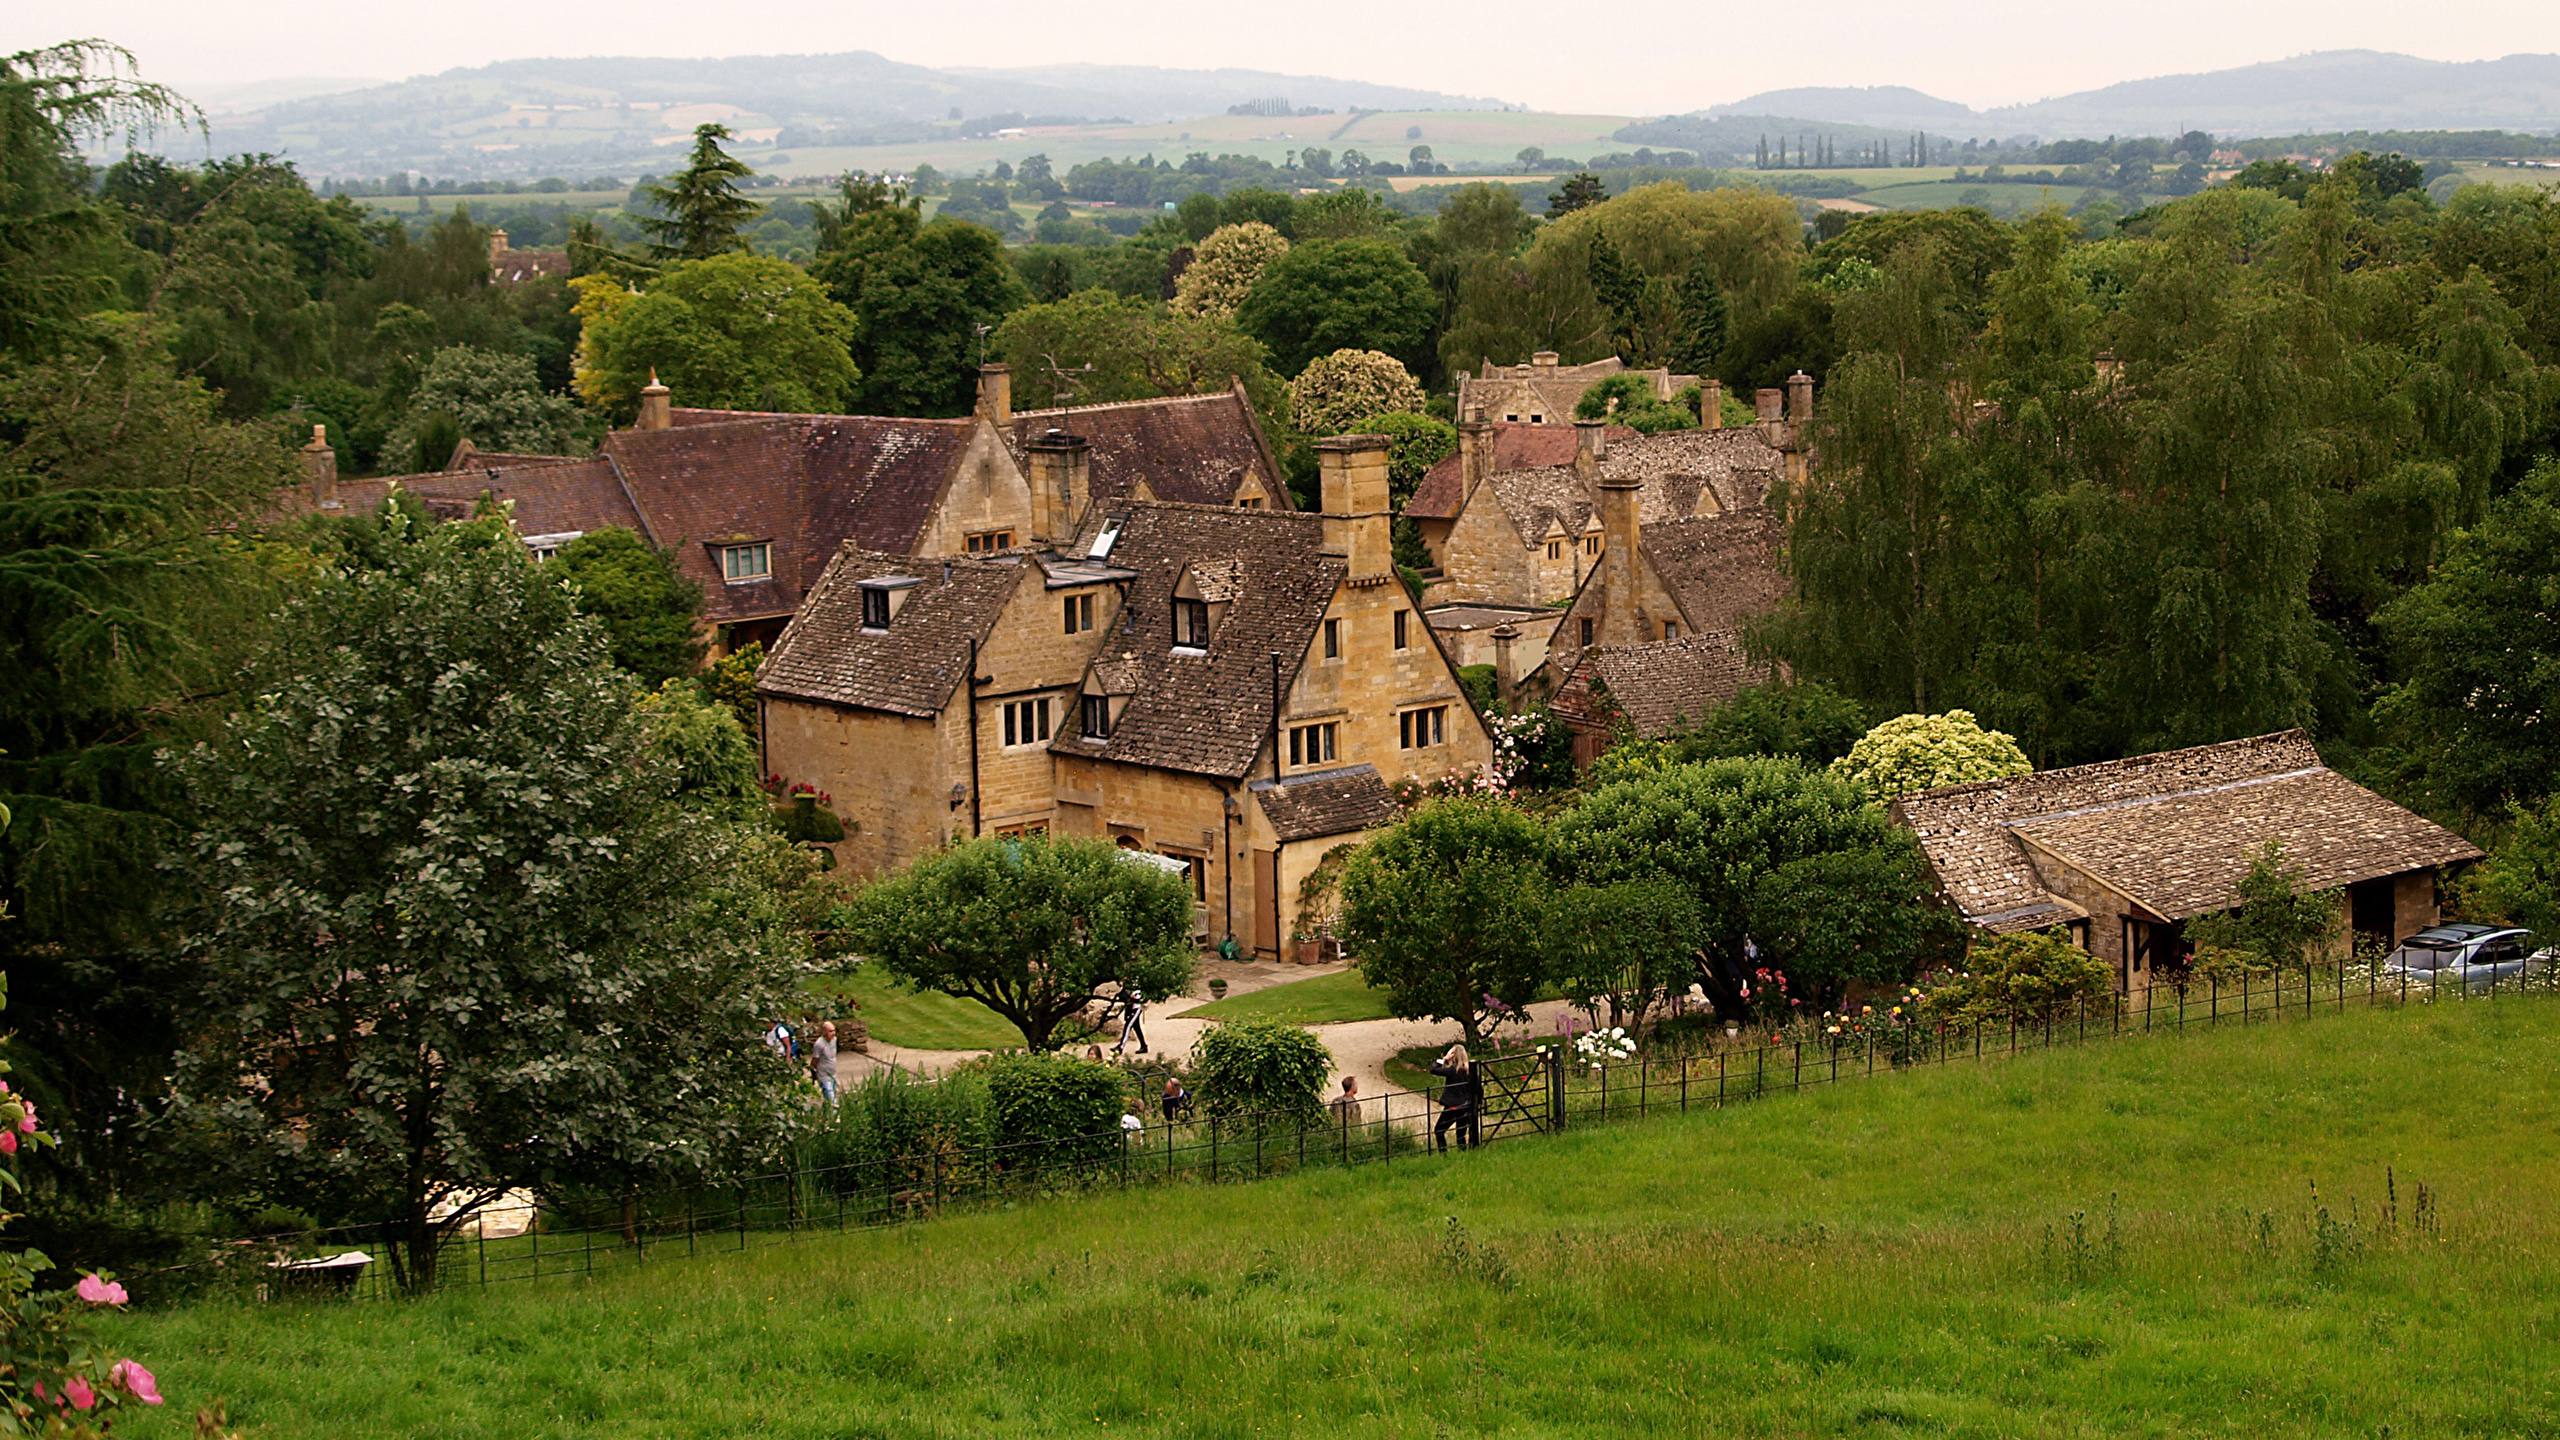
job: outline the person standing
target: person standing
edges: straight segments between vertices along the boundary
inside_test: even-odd
[[[831,1107],[837,1102],[839,1088],[837,1027],[832,1020],[819,1024],[816,1039],[809,1045],[808,1062],[810,1072],[820,1091],[824,1105]]]
[[[1346,1075],[1342,1079],[1340,1092],[1332,1103],[1332,1110],[1337,1123],[1346,1132],[1358,1126],[1361,1112],[1361,1103],[1356,1076]]]
[[[1444,1082],[1439,1090],[1440,1112],[1433,1129],[1434,1149],[1446,1152],[1448,1131],[1456,1129],[1460,1148],[1474,1148],[1480,1139],[1479,1120],[1482,1090],[1481,1082],[1463,1044],[1454,1045],[1429,1069]]]
[[[1122,1027],[1119,1039],[1114,1048],[1114,1053],[1122,1053],[1133,1035],[1138,1043],[1138,1054],[1148,1054],[1148,1047],[1143,1031],[1142,1024],[1145,1001],[1142,991],[1135,987],[1127,987],[1121,992],[1122,1014]]]

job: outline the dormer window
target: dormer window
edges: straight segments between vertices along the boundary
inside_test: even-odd
[[[913,577],[891,574],[859,582],[862,605],[862,628],[867,631],[887,630],[908,596],[921,582]]]
[[[1209,648],[1211,637],[1244,590],[1242,562],[1234,559],[1190,561],[1178,578],[1171,597],[1172,643],[1177,650],[1199,653]]]
[[[998,553],[1013,547],[1015,534],[1010,530],[997,530],[966,535],[964,543],[968,555],[986,555]]]
[[[723,580],[730,583],[742,583],[772,579],[771,548],[769,541],[725,545],[719,548]]]
[[[1210,626],[1209,605],[1205,600],[1176,597],[1172,603],[1173,629],[1173,644],[1178,648],[1205,650],[1209,643]]]
[[[1112,697],[1102,694],[1085,694],[1080,697],[1080,731],[1082,738],[1089,740],[1103,740],[1110,736],[1112,728]]]

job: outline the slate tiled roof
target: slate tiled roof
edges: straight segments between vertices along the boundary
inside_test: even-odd
[[[1285,842],[1353,833],[1393,821],[1401,810],[1393,794],[1372,765],[1362,764],[1339,769],[1251,782],[1249,787],[1272,825],[1277,838]]]
[[[1272,724],[1272,653],[1281,654],[1281,686],[1291,683],[1327,606],[1346,574],[1343,562],[1322,556],[1323,522],[1317,514],[1150,502],[1125,502],[1110,513],[1126,517],[1110,561],[1137,572],[1118,620],[1097,655],[1096,671],[1129,686],[1131,696],[1107,740],[1089,741],[1073,730],[1052,742],[1056,751],[1233,779],[1250,772]],[[1170,599],[1184,566],[1235,560],[1238,591],[1204,654],[1172,653]]]
[[[1492,425],[1492,456],[1488,473],[1571,465],[1577,449],[1577,432],[1574,426],[1535,425],[1494,421]],[[1465,499],[1462,457],[1454,451],[1428,469],[1401,513],[1413,518],[1455,519]],[[1611,425],[1606,432],[1611,447],[1640,435],[1629,426]]]
[[[1779,564],[1778,551],[1783,539],[1780,516],[1756,506],[1746,510],[1645,524],[1641,530],[1641,547],[1657,578],[1679,607],[1688,626],[1700,632],[1737,629],[1753,617],[1775,609],[1788,593],[1788,584]]]
[[[1244,476],[1260,477],[1278,509],[1291,504],[1255,415],[1240,389],[1202,395],[1017,412],[1006,436],[1018,462],[1023,462],[1029,444],[1054,427],[1088,441],[1094,498],[1115,499],[1132,495],[1141,477],[1156,499],[1212,505],[1230,505]]]
[[[1716,510],[1733,511],[1759,507],[1770,487],[1784,474],[1783,452],[1770,444],[1756,425],[1708,430],[1680,430],[1611,440],[1600,466],[1601,479],[1642,481],[1649,496],[1657,492],[1671,498],[1667,513],[1682,516],[1698,513],[1697,493],[1702,486],[1714,492]],[[1658,518],[1649,506],[1646,520]]]
[[[1771,680],[1770,666],[1749,661],[1737,632],[1719,629],[1636,646],[1596,647],[1557,661],[1564,676],[1552,705],[1569,719],[1597,726],[1612,718],[1593,692],[1603,686],[1609,701],[1640,734],[1656,738],[1696,724],[1710,710],[1732,699],[1744,689]]]
[[[2329,771],[2300,730],[1918,793],[1893,802],[1892,814],[1915,833],[1950,900],[1976,925],[1996,931],[2044,925],[2079,908],[2048,892],[2029,849],[2030,842],[2127,896],[2160,920],[2175,920],[2229,908],[2238,902],[2237,885],[2267,840],[2280,842],[2310,888],[2327,888],[2481,857],[2472,844]]]
[[[1565,536],[1578,537],[1584,532],[1597,508],[1596,498],[1583,487],[1570,466],[1493,473],[1484,483],[1511,523],[1524,546],[1535,546],[1560,525]]]
[[[483,467],[340,482],[336,490],[344,514],[363,513],[379,505],[396,487],[418,497],[437,520],[468,519],[484,498],[512,502],[513,526],[519,535],[549,535],[617,527],[649,533],[608,461],[601,458],[574,460],[546,457],[533,464]],[[285,492],[295,514],[310,510],[309,486],[295,486]]]
[[[940,713],[964,678],[971,640],[984,640],[1025,573],[1019,560],[939,560],[865,550],[848,543],[837,553],[757,674],[759,694],[926,717]],[[907,575],[924,582],[910,589],[885,632],[863,629],[861,581],[889,575]]]

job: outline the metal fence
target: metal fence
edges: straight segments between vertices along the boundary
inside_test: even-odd
[[[437,1288],[538,1282],[788,1243],[806,1234],[896,1223],[960,1209],[1060,1194],[1151,1185],[1226,1183],[1318,1169],[1421,1160],[1438,1145],[1488,1144],[1676,1111],[1718,1108],[1916,1066],[1968,1063],[2149,1033],[2270,1023],[2327,1011],[2560,991],[2560,975],[2546,970],[2477,987],[2387,972],[2367,961],[2345,961],[2228,982],[2198,982],[2051,1012],[1966,1025],[1851,1022],[1828,1034],[1832,1016],[1730,1033],[1717,1022],[1669,1021],[1637,1059],[1583,1064],[1564,1037],[1511,1036],[1478,1064],[1485,1097],[1473,1123],[1442,1126],[1437,1092],[1403,1090],[1306,1113],[1212,1114],[1153,1119],[1139,1129],[1057,1139],[931,1149],[880,1161],[784,1172],[629,1202],[608,1197],[558,1197],[536,1208],[521,1234],[469,1219],[443,1237],[435,1262]],[[385,1252],[396,1236],[384,1226],[348,1226],[242,1242],[192,1270],[223,1272],[211,1281],[258,1294],[388,1295],[396,1289]],[[361,1252],[373,1263],[314,1263]]]

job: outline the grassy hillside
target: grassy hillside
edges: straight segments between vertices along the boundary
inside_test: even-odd
[[[418,1304],[216,1307],[125,1318],[114,1336],[157,1365],[174,1404],[120,1435],[179,1435],[183,1410],[221,1395],[256,1435],[905,1437],[1122,1433],[1155,1436],[2240,1435],[2533,1434],[2560,1427],[2560,1240],[2560,1002],[2509,999],[2297,1020],[1928,1070],[1741,1108],[1512,1143],[1486,1152],[1259,1184],[1065,1200],[527,1290],[454,1295]]]

